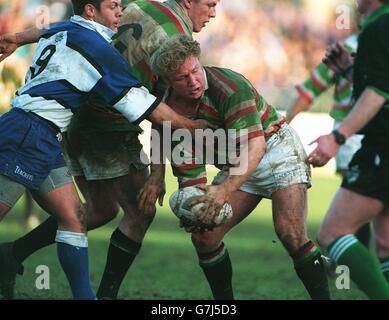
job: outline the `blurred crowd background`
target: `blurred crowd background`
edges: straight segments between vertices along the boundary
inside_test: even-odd
[[[265,98],[279,109],[286,110],[297,96],[293,86],[307,78],[311,69],[320,63],[327,45],[337,40],[342,40],[355,31],[355,19],[351,18],[350,28],[342,29],[336,27],[339,6],[348,6],[350,13],[354,11],[354,1],[348,0],[221,0],[217,12],[217,17],[211,21],[203,31],[195,36],[202,46],[202,59],[205,64],[217,65],[230,68],[243,74],[251,81]],[[51,23],[68,18],[72,13],[70,0],[0,0],[0,33],[18,32],[33,26]],[[0,113],[7,110],[17,88],[23,84],[24,76],[31,61],[34,45],[18,48],[17,53],[0,64]],[[330,107],[330,92],[316,103],[313,110],[324,111]],[[131,0],[122,0],[123,4]]]

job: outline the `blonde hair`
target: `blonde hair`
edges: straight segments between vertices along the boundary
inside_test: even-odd
[[[154,73],[159,76],[165,78],[170,74],[178,70],[181,65],[191,56],[200,57],[201,52],[199,43],[188,36],[184,34],[180,34],[174,36],[170,38],[166,41],[162,43],[160,47],[155,51],[151,57],[150,61],[150,65]]]

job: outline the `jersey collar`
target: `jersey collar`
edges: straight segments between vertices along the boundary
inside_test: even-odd
[[[381,15],[389,13],[389,5],[382,5],[382,6],[374,11],[365,19],[361,25],[361,27],[362,31],[366,29],[369,25],[379,18]]]
[[[193,32],[193,23],[185,12],[182,6],[175,0],[168,0],[162,3],[169,8],[176,14],[181,18],[187,30],[191,33]]]
[[[112,38],[115,33],[115,32],[108,28],[94,21],[90,20],[88,20],[78,15],[73,15],[70,19],[70,21],[91,30],[98,32],[106,41],[110,42],[112,41],[111,37]]]

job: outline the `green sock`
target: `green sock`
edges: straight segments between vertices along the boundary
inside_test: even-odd
[[[303,283],[310,296],[314,300],[329,300],[330,296],[327,277],[325,272],[324,263],[322,259],[319,251],[315,245],[312,241],[308,241],[307,243],[302,246],[294,253],[291,256],[293,260],[296,272],[298,276]]]
[[[381,270],[387,281],[389,284],[389,257],[385,257],[387,258],[378,259],[380,260],[380,264]]]
[[[355,237],[369,250],[370,239],[371,237],[371,232],[370,223],[368,223],[364,225],[356,232]]]
[[[350,277],[358,286],[361,290],[365,292],[370,299],[377,300],[385,300],[389,299],[389,286],[379,267],[378,263],[368,251],[365,246],[360,243],[355,236],[351,234],[347,234],[338,238],[332,242],[328,248],[329,256],[336,261],[338,265],[346,265],[350,270]]]
[[[210,286],[215,300],[233,300],[234,298],[232,286],[232,266],[227,249],[224,248],[224,243],[221,244],[214,252],[203,254],[198,253],[199,257],[199,263],[202,268]]]

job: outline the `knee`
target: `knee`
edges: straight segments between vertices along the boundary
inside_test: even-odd
[[[283,245],[290,254],[297,251],[298,249],[308,241],[308,240],[304,227],[300,228],[297,226],[285,226],[281,227],[277,225],[275,229],[277,236]]]
[[[210,252],[211,251],[216,250],[220,243],[222,239],[220,239],[214,235],[210,232],[204,232],[202,233],[192,233],[192,242],[197,252],[202,253]]]
[[[64,212],[58,216],[57,217],[58,226],[60,229],[74,232],[78,232],[85,233],[86,231],[86,220],[85,222],[86,215],[86,211],[83,205],[79,204],[79,205]]]

